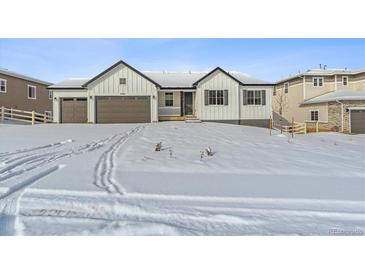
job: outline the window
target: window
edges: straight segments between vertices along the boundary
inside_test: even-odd
[[[323,85],[323,81],[324,83],[323,77],[313,77],[313,86],[316,87],[322,87]]]
[[[126,84],[126,78],[120,78],[120,84]]]
[[[284,92],[287,93],[288,93],[289,85],[289,83],[284,83]]]
[[[170,93],[165,93],[165,106],[173,106],[173,94],[172,92]]]
[[[5,93],[7,92],[7,80],[3,79],[0,79],[0,92]]]
[[[273,91],[273,96],[276,96],[276,91]]]
[[[53,93],[50,89],[49,91],[49,98],[51,101],[53,97]]]
[[[342,84],[343,86],[347,86],[348,84],[348,76],[342,76]]]
[[[211,105],[224,105],[224,91],[222,90],[209,90],[208,97],[208,104]]]
[[[28,85],[27,89],[28,88],[27,92],[28,94],[28,99],[36,99],[36,86]]]
[[[312,110],[311,112],[310,110],[310,115],[311,121],[318,121],[319,119],[319,111],[317,110]]]
[[[243,105],[266,105],[266,90],[243,90]]]

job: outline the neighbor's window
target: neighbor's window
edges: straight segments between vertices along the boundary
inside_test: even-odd
[[[208,99],[209,105],[224,105],[224,91],[222,90],[209,90]]]
[[[284,92],[287,93],[288,93],[289,85],[289,83],[284,83]]]
[[[348,84],[348,76],[342,76],[342,84],[343,86],[347,86]]]
[[[310,115],[311,121],[318,121],[319,119],[319,111],[317,110],[312,110],[311,112],[310,110]]]
[[[0,92],[6,93],[7,89],[7,80],[3,79],[0,79]]]
[[[173,106],[173,93],[165,93],[165,106]]]
[[[28,95],[28,99],[36,99],[36,86],[28,85],[27,89],[28,89],[27,91]]]
[[[273,91],[273,96],[276,96],[276,91]]]
[[[50,89],[49,91],[49,98],[51,101],[53,97],[53,93]]]
[[[316,87],[322,87],[323,85],[323,77],[313,77],[313,86]]]

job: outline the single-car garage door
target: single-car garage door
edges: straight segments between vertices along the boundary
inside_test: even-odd
[[[147,123],[151,122],[150,97],[148,96],[100,96],[96,98],[96,122],[99,123]]]
[[[64,123],[87,123],[87,98],[62,98],[61,109],[61,122]]]
[[[357,110],[350,110],[351,112],[351,133],[365,133],[365,109],[361,109]]]

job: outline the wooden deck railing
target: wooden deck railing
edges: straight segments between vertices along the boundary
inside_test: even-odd
[[[50,123],[53,121],[52,116],[44,114],[39,113],[34,111],[27,111],[10,108],[5,108],[3,105],[0,110],[0,121],[9,120],[19,121],[23,122],[30,123],[33,125],[37,123]]]

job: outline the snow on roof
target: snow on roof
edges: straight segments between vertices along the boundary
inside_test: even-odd
[[[7,69],[1,68],[0,69],[0,74],[6,75],[14,77],[25,80],[37,83],[43,84],[47,86],[52,85],[52,83],[41,80],[28,76],[11,71]]]
[[[66,88],[70,89],[71,88],[84,88],[82,87],[88,80],[89,82],[90,78],[70,78],[53,85],[49,86],[49,88],[55,88],[59,89]]]
[[[303,102],[301,105],[313,104],[318,103],[329,102],[339,100],[365,100],[365,91],[334,91],[336,92],[332,92],[309,99]]]
[[[194,83],[203,77],[208,73],[206,72],[154,72],[148,71],[146,72],[141,72],[145,75],[161,85],[163,87],[192,87]],[[240,72],[227,72],[231,75],[238,80],[245,84],[270,84],[267,82],[262,80],[256,79],[252,77],[247,74]]]
[[[310,69],[305,72],[299,73],[295,75],[284,78],[277,82],[278,83],[279,83],[303,76],[323,76],[342,75],[352,75],[365,72],[365,69],[358,69],[354,70],[348,69],[344,69],[330,68],[328,69]]]
[[[193,83],[205,76],[208,72],[164,72],[142,71],[142,73],[163,87],[180,88],[185,88],[193,87]],[[65,88],[69,89],[76,88],[83,88],[83,85],[88,82],[92,78],[71,78],[50,86],[48,87],[51,88],[60,89]],[[245,84],[269,84],[268,82],[253,78],[247,74],[240,72],[229,72],[233,77]]]

